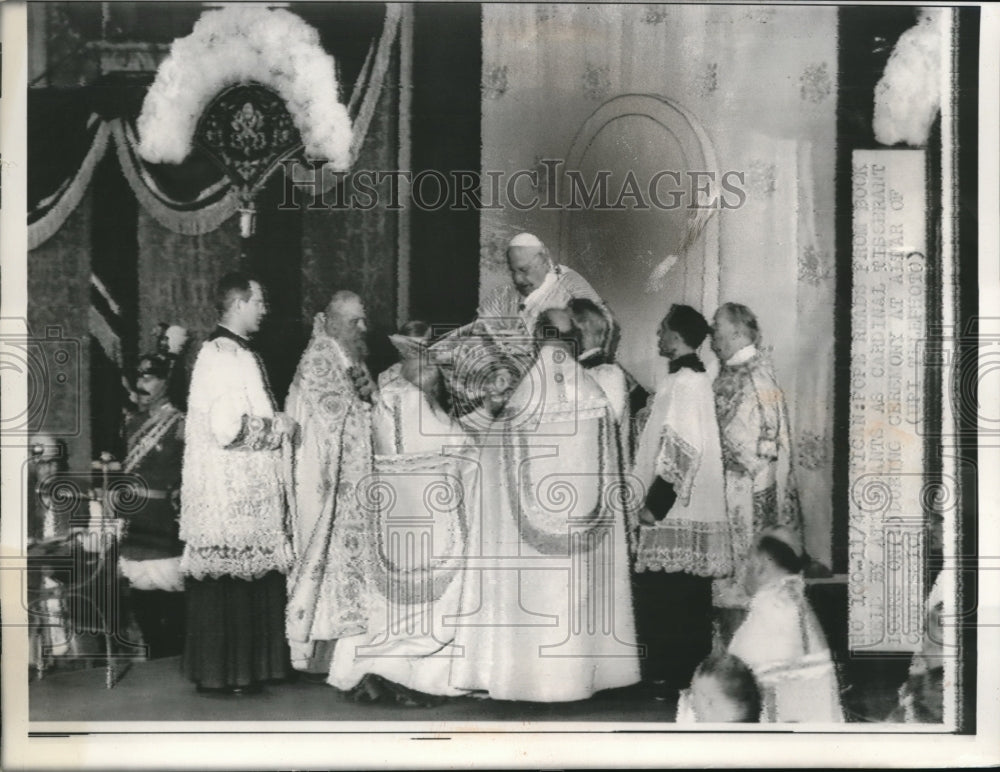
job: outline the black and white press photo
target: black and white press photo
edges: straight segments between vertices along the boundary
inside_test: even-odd
[[[3,4],[2,183],[3,707],[7,762],[13,767],[389,767],[986,764],[996,762],[997,676],[996,498],[998,289],[997,57],[1000,15],[984,5],[720,3],[29,2]]]

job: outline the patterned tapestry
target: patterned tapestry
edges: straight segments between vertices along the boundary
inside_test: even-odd
[[[545,159],[566,159],[587,119],[609,101],[624,95],[647,95],[675,103],[704,128],[717,159],[717,173],[733,170],[742,174],[743,205],[715,213],[718,244],[718,302],[739,301],[756,311],[791,412],[793,450],[807,524],[806,545],[811,555],[828,564],[831,556],[834,278],[834,182],[837,70],[837,8],[662,5],[488,5],[483,6],[483,74],[482,93],[483,171],[539,170],[541,191],[524,179],[516,191],[522,200],[536,193],[544,201]],[[581,270],[601,294],[615,295],[615,283],[634,279],[683,242],[684,219],[666,214],[609,212],[590,218],[595,240],[607,252],[591,257],[590,276],[581,255],[577,228],[572,254],[559,253],[559,259]],[[650,322],[678,300],[701,306],[700,264],[680,259],[652,292],[642,291],[613,312],[651,329],[634,331],[623,361],[649,389],[655,385],[655,327]],[[521,211],[509,207],[483,210],[481,225],[481,298],[507,279],[504,257],[505,240],[520,230],[531,230],[557,251],[567,215],[556,208]],[[641,120],[596,140],[605,143],[603,158],[618,157],[621,168],[667,164],[686,154],[664,142],[654,150]],[[614,259],[614,270],[600,270],[604,259]],[[606,256],[618,245],[625,253]],[[709,319],[715,308],[701,308]]]
[[[42,246],[30,253],[28,263],[28,327],[33,337],[43,340],[55,334],[71,342],[71,356],[64,371],[68,378],[56,388],[48,388],[45,396],[29,414],[30,431],[43,432],[66,442],[70,469],[88,469],[91,459],[90,405],[87,397],[90,374],[90,261],[87,246],[91,241],[90,195],[88,191],[81,205],[67,219],[62,229]],[[53,346],[47,344],[43,349],[47,367],[52,369],[52,376],[44,379],[50,385],[54,383],[56,372]]]

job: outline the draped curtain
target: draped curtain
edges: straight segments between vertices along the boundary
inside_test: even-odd
[[[141,205],[161,225],[179,234],[194,236],[213,232],[235,214],[240,204],[231,183],[195,153],[183,165],[189,167],[183,172],[145,163],[138,154],[138,138],[132,120],[120,117],[103,120],[95,114],[57,117],[64,124],[50,134],[59,141],[71,136],[69,143],[78,145],[80,135],[88,139],[82,158],[53,163],[51,147],[45,147],[46,167],[67,165],[69,170],[64,177],[42,182],[48,189],[35,191],[35,196],[30,202],[28,233],[29,249],[37,248],[55,233],[79,204],[92,179],[94,170],[110,146],[114,146],[122,171]],[[349,102],[353,131],[351,154],[352,165],[358,158],[378,103],[402,16],[402,6],[388,3],[381,35],[373,40]],[[328,191],[337,178],[303,165],[301,175],[294,181],[310,192]],[[189,180],[206,179],[205,183],[190,195],[179,197],[166,189],[171,178],[185,177]]]
[[[241,246],[255,259],[273,262],[275,272],[295,264],[285,315],[272,314],[268,330],[289,362],[302,350],[286,331],[326,303],[330,293],[360,275],[366,279],[355,287],[373,299],[368,310],[375,335],[395,328],[396,211],[336,211],[308,205],[319,190],[328,191],[337,178],[329,174],[314,183],[315,166],[302,163],[298,180],[287,181],[279,172],[268,184],[257,236],[245,242],[240,239],[235,196],[228,178],[197,149],[181,165],[148,164],[138,156],[135,123],[146,88],[142,80],[110,77],[96,85],[70,89],[34,89],[29,92],[29,329],[56,329],[83,349],[67,390],[50,399],[31,429],[68,437],[72,468],[87,468],[93,453],[112,449],[98,435],[118,419],[103,408],[97,391],[117,389],[137,354],[155,343],[153,329],[158,322],[184,325],[190,332],[189,356],[215,322],[212,291],[218,276],[239,266]],[[353,19],[360,41],[328,14],[305,15],[320,27],[329,51],[343,51],[342,67],[353,128],[351,163],[367,169],[391,169],[397,166],[400,56],[400,29],[410,23],[405,6],[387,4],[384,16],[368,13]],[[126,210],[102,204],[109,183],[123,189],[130,205]],[[295,186],[296,211],[274,211],[274,195]],[[101,239],[99,234],[118,229],[132,238]],[[294,228],[270,227],[277,216],[294,222]],[[97,390],[93,380],[98,369],[108,375]],[[119,283],[117,266],[128,271],[131,278]]]

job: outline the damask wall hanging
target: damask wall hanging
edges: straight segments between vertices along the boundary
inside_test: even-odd
[[[256,83],[234,85],[217,96],[201,116],[195,132],[195,142],[227,175],[232,182],[240,202],[240,226],[243,239],[254,233],[255,198],[282,160],[295,153],[302,145],[300,134],[280,97],[268,88]]]

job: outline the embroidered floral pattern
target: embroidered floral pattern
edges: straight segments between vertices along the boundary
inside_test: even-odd
[[[308,370],[308,378],[318,381],[331,377],[333,370],[332,362],[329,357],[310,355],[303,361],[302,368]]]
[[[746,9],[743,15],[744,20],[755,23],[765,24],[773,20],[775,13],[775,9],[771,8],[766,8],[759,6],[753,6]]]
[[[365,504],[358,497],[359,483],[372,474],[371,407],[357,396],[346,369],[351,365],[336,340],[325,334],[322,316],[317,316],[312,337],[289,395],[289,410],[302,424],[303,443],[296,453],[296,475],[301,482],[312,481],[307,491],[297,487],[297,539],[298,561],[289,581],[288,633],[290,641],[305,643],[341,638],[365,630],[367,596],[374,557],[373,543],[367,536],[369,525]],[[308,532],[299,533],[302,519],[312,523]],[[315,377],[318,372],[330,373],[326,378]],[[320,358],[326,362],[320,367],[316,363]]]
[[[546,23],[556,18],[558,11],[558,7],[553,5],[545,4],[540,4],[535,7],[536,22],[541,23]]]
[[[484,68],[482,84],[482,91],[484,99],[497,99],[503,96],[507,92],[508,86],[508,67],[504,65],[492,67],[488,69]]]
[[[280,446],[282,436],[273,430],[273,423],[271,419],[255,416],[243,416],[243,423],[239,434],[229,448],[235,450],[259,451],[264,450],[277,450]]]
[[[817,469],[826,465],[829,460],[829,443],[826,437],[816,432],[804,431],[800,436],[797,445],[797,464],[805,469]]]
[[[583,92],[585,97],[590,100],[595,101],[599,101],[606,98],[610,90],[611,85],[610,78],[610,68],[607,66],[598,66],[587,62],[582,78]]]
[[[284,504],[279,471],[280,453],[271,449],[241,452],[216,448],[211,432],[209,416],[192,409],[189,414],[187,447],[183,478],[183,512],[181,522],[181,538],[186,544],[181,566],[182,572],[196,578],[232,576],[248,579],[258,578],[271,570],[288,571],[292,557],[283,526]]]
[[[654,25],[659,25],[664,23],[668,17],[668,10],[662,7],[652,6],[648,8],[642,20],[643,24]]]
[[[755,159],[750,163],[747,178],[748,187],[751,193],[758,196],[771,196],[776,190],[776,165],[759,159]]]
[[[815,286],[833,277],[833,269],[830,263],[826,252],[817,248],[815,245],[809,244],[804,247],[798,258],[798,277],[800,281]]]
[[[833,89],[832,79],[826,62],[809,64],[800,76],[799,80],[800,86],[800,96],[802,100],[814,104],[818,104],[828,97]]]
[[[285,506],[281,452],[273,449],[237,450],[222,448],[212,430],[213,411],[221,404],[245,404],[247,412],[265,414],[270,402],[262,372],[252,354],[222,338],[204,345],[194,368],[186,432],[182,481],[180,537],[186,544],[180,571],[197,579],[224,576],[253,579],[275,570],[285,573],[292,563],[292,551],[284,529]],[[265,436],[262,420],[259,439]]]
[[[317,399],[317,404],[319,408],[329,420],[337,420],[341,418],[347,409],[347,399],[340,393],[331,391],[321,395]]]
[[[697,76],[695,82],[695,90],[703,99],[711,96],[718,90],[718,63],[712,62],[705,65],[704,70],[701,75]]]
[[[771,365],[766,355],[760,353],[743,365],[723,366],[713,385],[725,467],[725,497],[735,565],[735,577],[717,583],[713,588],[715,606],[743,607],[747,601],[741,584],[752,539],[764,527],[774,525],[786,526],[795,533],[802,534],[801,514],[793,471],[791,466],[787,411]]]

